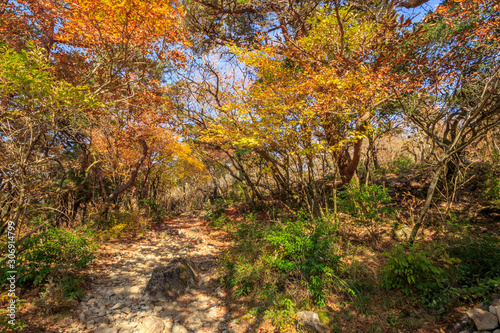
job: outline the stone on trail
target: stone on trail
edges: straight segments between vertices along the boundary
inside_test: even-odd
[[[490,312],[495,315],[497,315],[497,310],[495,306],[491,305],[489,307],[489,312]]]
[[[408,240],[411,234],[412,230],[412,228],[408,226],[400,226],[394,229],[393,230],[393,239],[397,241],[404,241]]]
[[[173,323],[171,318],[167,318],[164,322],[165,322],[165,333],[171,333],[172,329],[174,325],[174,323]]]
[[[172,332],[173,333],[188,333],[188,330],[183,326],[177,324],[173,327]]]
[[[193,331],[196,331],[202,328],[204,323],[203,322],[200,318],[200,316],[198,313],[194,313],[192,316],[185,320],[184,325],[188,328]]]
[[[473,310],[468,310],[467,313],[474,323],[477,329],[481,331],[486,330],[493,330],[497,328],[499,323],[498,317],[488,311],[485,311],[481,309],[476,308]]]
[[[197,269],[195,264],[190,260],[183,258],[174,258],[165,266],[158,267],[154,270],[150,279],[144,291],[146,295],[160,299],[164,298],[173,299],[180,295],[185,293],[186,289],[197,287]]]
[[[119,303],[116,304],[110,309],[115,310],[122,308],[123,306],[123,304]]]
[[[314,312],[306,311],[301,311],[297,313],[297,318],[298,324],[306,327],[314,331],[315,332],[326,332],[327,330],[325,326],[320,322],[318,314]]]
[[[213,294],[214,295],[220,298],[224,298],[225,296],[225,292],[219,287],[217,287],[217,288]]]
[[[165,327],[163,320],[157,317],[146,317],[140,325],[137,331],[137,333],[163,333],[163,331]]]
[[[197,235],[201,233],[201,227],[197,226],[195,227],[193,227],[187,230],[187,232],[190,236]]]
[[[94,332],[97,333],[118,333],[118,329],[115,327],[113,327],[111,328],[104,324],[103,324]]]

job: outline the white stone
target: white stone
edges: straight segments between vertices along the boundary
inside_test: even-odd
[[[467,311],[467,313],[472,319],[478,330],[493,330],[497,328],[499,323],[497,316],[496,316],[489,312],[481,309],[476,308],[472,311]]]
[[[116,310],[122,308],[123,306],[123,304],[119,303],[115,304],[112,308],[112,310]]]
[[[490,312],[495,315],[497,315],[497,310],[495,306],[490,305],[489,308],[489,312]]]
[[[103,324],[94,332],[97,333],[118,333],[118,329],[115,327],[113,327],[111,328],[104,324]]]
[[[170,321],[165,321],[165,328],[167,333],[171,332],[172,328],[173,328],[174,324],[171,320],[170,318]]]
[[[188,331],[184,326],[176,324],[173,328],[172,331],[172,333],[188,333]]]
[[[220,298],[224,298],[225,296],[225,292],[219,287],[217,287],[216,291],[215,289],[214,295],[215,295]]]
[[[325,331],[325,329],[321,322],[320,322],[318,314],[314,312],[306,311],[301,311],[297,313],[297,320],[299,324],[304,326],[310,329],[315,332],[321,332]]]
[[[95,325],[95,324],[94,320],[89,320],[86,324],[87,329],[93,329]]]
[[[203,323],[199,317],[199,315],[197,314],[193,314],[193,315],[186,320],[185,319],[184,325],[189,329],[193,331],[195,331],[199,329],[203,326]]]

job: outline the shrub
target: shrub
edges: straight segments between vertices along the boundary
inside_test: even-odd
[[[408,157],[398,156],[394,161],[390,167],[390,170],[396,174],[407,173],[410,171],[414,164],[412,158]]]
[[[37,305],[41,308],[47,313],[53,313],[56,311],[73,306],[75,302],[73,299],[67,297],[65,292],[65,288],[64,284],[59,281],[54,281],[53,277],[49,277],[47,282],[44,287],[44,291],[40,292],[40,300]]]
[[[423,248],[413,247],[406,249],[401,245],[397,245],[391,252],[384,254],[389,258],[388,262],[382,269],[382,285],[387,289],[402,289],[403,293],[409,295],[414,294],[418,295],[424,305],[437,308],[439,312],[443,312],[447,307],[449,299],[451,295],[450,290],[453,268],[456,264],[457,260],[452,258],[444,251],[435,248],[432,252]]]
[[[315,303],[324,305],[324,294],[325,280],[332,277],[335,273],[340,256],[335,254],[335,248],[333,235],[335,231],[331,223],[322,219],[316,220],[309,220],[307,215],[301,213],[295,221],[289,221],[281,224],[272,229],[264,238],[275,248],[274,253],[266,255],[265,259],[272,267],[286,274],[292,274],[301,277],[301,283],[305,285],[310,292]]]
[[[0,308],[0,332],[18,331],[22,331],[27,325],[19,320],[19,314],[22,307],[22,303],[24,301],[15,296],[16,303],[15,304],[16,318],[13,325],[8,322],[12,320],[8,315],[8,310],[5,305],[5,307]],[[8,293],[6,292],[0,295],[0,299],[3,303],[9,300]]]
[[[87,234],[77,232],[72,232],[53,227],[50,227],[45,230],[20,243],[18,248],[26,250],[18,252],[17,261],[18,283],[26,285],[37,285],[46,282],[49,275],[57,275],[58,272],[73,273],[86,267],[95,257],[96,246]],[[0,265],[4,272],[7,272],[5,260]],[[4,276],[2,282],[6,281]]]
[[[391,201],[386,188],[378,185],[373,185],[369,186],[361,185],[351,182],[340,194],[341,199],[339,203],[343,210],[354,218],[355,223],[365,227],[369,232],[373,239],[375,240],[377,235],[378,224],[385,221],[385,219],[393,215],[394,211],[392,207],[387,206]]]
[[[225,209],[233,202],[229,201],[226,202],[222,199],[217,199],[214,204],[208,207],[209,212],[204,218],[209,221],[210,221],[212,226],[218,229],[222,228],[227,221],[229,220],[225,213]]]
[[[485,175],[485,179],[483,185],[483,189],[482,196],[486,199],[496,200],[500,199],[500,176],[498,176],[494,171],[490,171]]]
[[[220,216],[211,220],[211,225],[217,229],[221,229],[229,219],[227,217],[223,212]]]
[[[411,294],[413,291],[411,287],[421,290],[432,288],[444,288],[443,283],[447,280],[448,276],[444,270],[433,261],[431,252],[414,248],[407,250],[401,245],[397,245],[390,254],[385,254],[389,259],[387,264],[383,268],[383,286],[388,289],[403,288],[404,294]]]
[[[226,275],[223,280],[226,286],[231,288],[235,287],[233,294],[237,297],[241,297],[250,294],[258,283],[265,285],[269,280],[269,269],[261,259],[262,254],[266,252],[267,243],[264,239],[264,231],[268,229],[268,226],[256,222],[255,215],[251,212],[244,220],[237,225],[237,228],[233,235],[237,247],[236,251],[228,251],[222,260],[223,265],[226,271]],[[269,291],[269,286],[267,286],[263,292]]]
[[[135,233],[139,232],[140,233],[144,231],[149,225],[150,221],[142,216],[137,212],[121,212],[117,211],[113,212],[109,218],[101,218],[96,220],[92,223],[95,228],[99,230],[105,230],[101,233],[100,237],[102,240],[106,240],[118,238],[126,231],[131,231]]]
[[[140,202],[146,204],[149,210],[149,215],[153,221],[153,222],[158,223],[162,222],[168,214],[164,207],[163,207],[153,199],[150,200],[146,199],[141,199]]]
[[[481,277],[500,277],[500,242],[498,237],[485,234],[474,235],[466,234],[459,238],[449,240],[449,246],[448,251],[452,257],[460,258],[460,265],[458,266],[459,274],[459,278],[463,280],[472,280]]]
[[[269,310],[265,311],[265,318],[269,319],[275,327],[277,327],[280,331],[287,332],[292,331],[294,318],[296,314],[296,305],[291,299],[284,297],[278,297],[274,302],[274,308]]]
[[[500,151],[495,148],[492,153],[491,158],[492,159],[490,163],[484,165],[485,169],[484,179],[482,179],[482,196],[484,199],[495,200],[500,200]]]
[[[383,286],[389,289],[402,289],[405,294],[416,294],[425,306],[436,308],[438,313],[443,313],[454,302],[458,300],[473,301],[486,298],[494,291],[500,283],[500,268],[498,264],[500,260],[500,243],[497,237],[486,235],[475,235],[465,234],[460,237],[447,240],[448,245],[446,249],[436,246],[431,250],[427,250],[420,247],[415,247],[405,250],[403,246],[397,246],[390,254],[386,254],[389,258],[388,263],[382,269]]]
[[[285,292],[285,285],[296,284],[306,287],[316,304],[324,304],[324,291],[329,281],[336,271],[340,256],[335,254],[335,240],[332,236],[335,230],[331,222],[323,220],[311,220],[304,214],[299,214],[294,221],[289,220],[273,225],[267,225],[255,222],[255,216],[251,213],[245,221],[239,224],[234,236],[238,246],[238,253],[228,253],[223,262],[226,269],[227,274],[224,280],[228,287],[234,287],[234,295],[239,296],[244,296],[256,291],[264,302],[273,304],[276,298]]]
[[[82,287],[83,283],[84,283],[83,278],[75,276],[70,274],[62,277],[59,282],[63,286],[64,292],[64,296],[70,299],[79,300],[83,299],[86,294]]]
[[[449,254],[460,261],[456,270],[455,291],[456,295],[460,298],[471,301],[491,294],[500,283],[500,267],[498,263],[500,262],[500,242],[498,237],[485,234],[475,235],[465,234],[460,237],[448,241],[449,245],[448,250]]]

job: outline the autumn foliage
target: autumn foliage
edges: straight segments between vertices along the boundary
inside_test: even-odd
[[[335,292],[353,295],[372,286],[350,285],[356,272],[337,271],[342,255],[317,272],[312,262],[326,263],[314,255],[344,250],[360,244],[379,254],[394,243],[388,236],[404,230],[406,247],[393,247],[392,255],[414,259],[434,270],[435,278],[424,276],[429,269],[423,266],[421,279],[435,283],[431,289],[412,286],[435,296],[440,286],[444,294],[466,284],[444,266],[458,264],[447,257],[447,245],[435,251],[443,256],[432,263],[423,255],[412,256],[411,251],[418,251],[419,235],[426,238],[433,229],[435,239],[468,237],[463,230],[452,236],[461,220],[475,222],[500,215],[499,144],[500,113],[500,5],[494,0],[444,0],[437,3],[427,0],[354,1],[216,0],[0,0],[0,236],[8,233],[8,221],[14,221],[19,227],[15,238],[37,249],[29,240],[50,230],[87,228],[98,238],[112,230],[144,230],[174,214],[202,209],[213,227],[231,232],[248,252],[235,255],[224,268],[235,268],[232,288],[249,297],[252,289],[272,288],[268,300],[296,289],[304,291],[303,300],[281,299],[272,304],[285,318],[310,295],[317,306],[328,304],[327,287],[336,286]],[[226,209],[235,215],[244,212],[248,217],[236,216],[237,224],[229,225]],[[306,251],[295,251],[295,240],[311,247]],[[361,226],[369,231],[369,238],[357,233]],[[446,288],[440,285],[444,276],[451,281]],[[404,280],[386,285],[402,288]],[[255,276],[269,279],[261,286]]]

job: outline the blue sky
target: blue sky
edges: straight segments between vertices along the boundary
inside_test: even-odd
[[[443,1],[444,0],[431,0],[426,3],[416,8],[410,9],[403,8],[401,9],[401,13],[403,13],[405,17],[412,17],[414,23],[419,21],[430,11],[434,12],[436,8],[436,6],[440,5]]]

